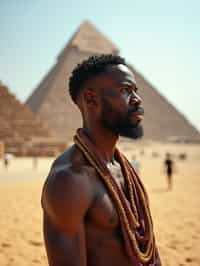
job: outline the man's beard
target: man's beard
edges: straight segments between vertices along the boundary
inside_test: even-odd
[[[131,113],[132,113],[137,110],[137,107],[133,107],[128,111],[126,115],[123,116],[115,110],[112,107],[104,98],[102,101],[102,109],[103,109],[101,117],[101,121],[103,126],[108,129],[112,131],[114,134],[133,139],[137,139],[142,137],[143,135],[143,126],[138,122],[135,123],[131,122]]]
[[[120,127],[120,125],[118,125],[118,133],[120,136],[129,138],[134,139],[138,139],[142,137],[143,135],[143,129],[142,125],[138,123],[133,125],[134,124],[130,124],[130,122],[126,124],[125,124]]]

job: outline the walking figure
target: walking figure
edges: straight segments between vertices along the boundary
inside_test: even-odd
[[[166,153],[166,158],[164,162],[165,168],[166,177],[167,177],[168,190],[171,190],[173,185],[172,180],[172,176],[174,172],[174,163],[171,157],[170,153]]]

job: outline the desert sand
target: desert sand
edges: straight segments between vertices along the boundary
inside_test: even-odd
[[[167,144],[151,143],[143,146],[130,143],[121,147],[130,159],[134,153],[140,161],[140,169],[141,177],[149,194],[151,208],[154,221],[154,229],[161,258],[164,266],[184,266],[182,265],[200,266],[200,157],[200,145]],[[39,158],[38,161],[37,169],[34,169],[32,158],[13,158],[10,162],[8,169],[5,169],[1,160],[0,163],[0,266],[17,266],[48,265],[45,252],[42,231],[42,211],[40,205],[40,199],[42,186],[47,175],[53,159],[45,158]],[[163,168],[164,155],[166,151],[173,152],[176,165],[176,172],[174,176],[174,185],[172,191],[168,191]],[[188,154],[186,160],[181,160],[177,157],[182,153]]]

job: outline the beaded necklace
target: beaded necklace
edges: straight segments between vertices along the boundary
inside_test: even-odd
[[[95,147],[82,129],[78,129],[74,139],[74,141],[77,146],[83,153],[91,165],[94,167],[105,184],[116,206],[120,220],[126,251],[134,266],[149,265],[154,265],[155,255],[155,243],[152,220],[148,202],[147,194],[138,176],[132,166],[123,154],[116,148],[115,151],[115,158],[120,164],[127,188],[128,188],[129,205],[125,196],[108,169],[105,164],[98,155]]]

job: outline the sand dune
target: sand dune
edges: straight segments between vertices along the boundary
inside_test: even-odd
[[[154,225],[159,249],[164,266],[184,266],[182,265],[200,266],[200,254],[199,250],[200,244],[200,159],[200,146],[188,145],[163,145],[159,144],[144,146],[144,155],[141,155],[141,146],[137,146],[132,150],[132,144],[122,146],[130,158],[133,153],[139,157],[141,164],[141,176],[149,193],[152,212],[154,219]],[[33,169],[32,159],[22,158],[24,159],[13,159],[8,169],[5,170],[1,161],[0,168],[0,266],[12,266],[47,265],[47,261],[43,243],[42,230],[42,212],[40,206],[40,198],[42,185],[47,174],[52,160],[50,159],[39,159],[37,170]],[[172,191],[167,190],[164,173],[162,165],[163,158],[165,151],[170,151],[177,155],[184,152],[188,155],[187,160],[183,161],[176,159],[176,173],[174,177],[174,187]]]

